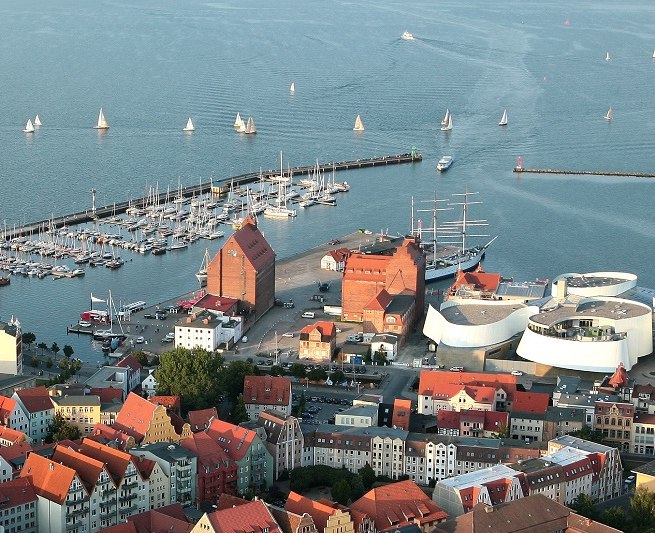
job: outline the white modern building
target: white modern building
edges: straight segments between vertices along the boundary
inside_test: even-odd
[[[222,343],[232,344],[242,337],[242,322],[240,317],[231,317],[219,315],[206,311],[196,315],[192,315],[184,319],[175,325],[175,346],[189,349],[200,348],[210,351],[215,351]]]
[[[652,328],[652,306],[620,296],[636,287],[636,275],[617,272],[600,272],[588,274],[564,274],[553,281],[553,297],[541,307],[540,311],[531,317],[516,352],[527,360],[555,367],[594,372],[613,372],[621,362],[628,371],[640,358],[653,352]]]
[[[22,342],[22,334],[20,324],[13,319],[8,323],[0,322],[0,373],[14,375],[20,375],[23,371]]]
[[[444,344],[451,347],[474,348],[491,345],[503,342],[518,334],[525,329],[531,316],[539,312],[539,307],[516,302],[492,300],[462,299],[443,302],[438,312],[433,306],[429,307],[424,326],[423,333],[437,344]]]

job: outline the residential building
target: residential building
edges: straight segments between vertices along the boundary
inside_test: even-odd
[[[216,407],[213,407],[201,410],[189,411],[187,416],[192,432],[197,432],[206,430],[209,426],[213,418],[218,418],[218,413]]]
[[[583,409],[568,408],[548,406],[545,417],[543,421],[543,434],[539,440],[547,442],[560,436],[579,431],[586,425],[585,419],[586,415]]]
[[[0,396],[0,424],[22,432],[27,434],[29,431],[29,422],[25,412],[23,410],[17,403],[15,399],[2,396]]]
[[[194,452],[185,448],[178,444],[172,444],[164,442],[153,442],[130,449],[130,454],[156,462],[167,479],[170,489],[168,505],[178,502],[183,504],[192,504],[196,502],[197,494],[197,457]]]
[[[19,322],[13,319],[8,323],[0,322],[0,373],[15,376],[21,375],[23,371],[22,331]]]
[[[412,525],[418,526],[423,533],[431,533],[435,526],[447,519],[448,515],[439,507],[411,480],[405,480],[374,488],[350,505],[350,513],[360,513],[372,518],[377,532],[394,531],[405,526]]]
[[[240,310],[259,319],[274,304],[275,284],[275,253],[258,228],[256,221],[249,215],[243,221],[240,228],[230,236],[211,261],[207,270],[207,293],[219,297],[226,296],[240,301]]]
[[[22,409],[25,416],[29,421],[29,428],[27,434],[33,444],[40,444],[49,434],[49,427],[53,420],[55,410],[47,390],[44,386],[28,389],[17,390],[12,397]]]
[[[617,395],[590,393],[576,392],[578,393],[562,393],[558,399],[553,401],[553,405],[559,407],[581,409],[585,411],[585,424],[593,428],[595,421],[595,405],[597,401],[612,402],[620,401]]]
[[[604,440],[615,445],[623,451],[629,451],[632,440],[632,423],[634,416],[635,406],[631,403],[609,402],[597,401],[595,404],[595,422],[592,428],[603,433]]]
[[[142,376],[141,375],[143,367],[132,354],[128,354],[120,359],[116,364],[116,367],[121,368],[126,368],[130,370],[128,381],[129,390],[135,390],[140,384],[142,380]]]
[[[330,251],[321,258],[320,267],[321,269],[333,271],[343,272],[345,267],[346,261],[350,254],[350,249],[341,247]]]
[[[302,452],[304,445],[303,434],[298,419],[277,410],[267,410],[259,413],[256,424],[263,428],[266,434],[266,439],[264,443],[273,458],[274,479],[278,480],[282,473],[288,473],[293,469],[304,465],[302,459]]]
[[[437,414],[438,434],[469,437],[485,437],[492,438],[495,436],[502,436],[509,429],[509,413],[504,412],[473,410],[467,409],[459,411],[439,410]]]
[[[266,375],[260,376],[245,376],[244,381],[243,399],[245,404],[246,410],[251,420],[256,420],[261,412],[267,410],[276,410],[281,412],[286,415],[291,415],[292,394],[291,391],[291,380],[287,377],[277,377]]]
[[[32,446],[27,442],[21,442],[21,443],[0,447],[0,483],[13,479],[18,477],[28,455],[32,450]]]
[[[192,530],[192,533],[240,533],[249,532],[272,533],[281,533],[280,527],[275,520],[269,509],[262,500],[257,500],[243,504],[217,510],[211,513],[205,513]]]
[[[196,494],[198,503],[209,502],[216,502],[221,495],[226,492],[232,494],[236,492],[237,474],[238,465],[227,454],[220,443],[210,437],[207,433],[200,431],[193,434],[180,442],[181,446],[197,455],[197,487]]]
[[[264,444],[262,440],[256,432],[243,427],[237,426],[223,420],[213,419],[206,432],[213,440],[219,443],[232,461],[236,462],[238,468],[237,487],[237,494],[244,494],[249,487],[271,486],[273,482],[273,457]]]
[[[120,389],[122,392],[122,398],[127,398],[128,394],[135,389],[141,382],[141,373],[140,369],[135,369],[128,365],[124,367],[114,366],[104,366],[99,369],[91,376],[86,380],[85,385],[90,389],[109,389],[107,388]]]
[[[269,504],[266,504],[280,528],[282,533],[318,533],[318,531],[311,515],[305,512],[301,514],[298,514],[280,507]]]
[[[169,413],[165,406],[154,404],[134,393],[130,393],[122,407],[112,428],[133,437],[137,444],[144,444],[160,442],[168,442],[175,443],[189,436],[191,432],[189,424],[184,422],[173,413]]]
[[[140,456],[131,454],[134,459],[134,463],[138,471],[140,479],[147,483],[149,494],[149,509],[159,509],[170,504],[171,500],[171,489],[170,476],[166,474],[158,462],[153,460],[148,459],[141,455]]]
[[[55,415],[59,415],[64,418],[67,423],[77,428],[82,436],[87,436],[92,432],[95,425],[101,422],[101,405],[99,396],[92,395],[78,396],[67,396],[62,397],[58,396],[51,396],[51,401],[55,410]]]
[[[307,514],[313,518],[318,533],[355,533],[355,526],[351,514],[346,508],[338,507],[332,502],[324,500],[316,501],[291,491],[285,504],[284,509],[299,515]]]
[[[544,422],[550,399],[549,395],[545,393],[535,393],[518,391],[514,393],[514,399],[511,410],[511,422],[509,434],[513,439],[522,439],[528,441],[539,441],[543,440],[544,428]]]
[[[630,451],[637,454],[655,455],[655,415],[644,413],[636,413],[634,417],[631,434],[632,435]]]
[[[23,443],[28,441],[27,437],[25,433],[13,429],[5,426],[0,426],[0,447],[8,447],[13,445]]]
[[[0,527],[4,533],[36,533],[40,531],[39,525],[39,517],[37,509],[38,499],[34,488],[30,480],[25,478],[17,479],[3,482],[0,486]]]
[[[632,469],[632,473],[636,474],[636,479],[635,488],[639,488],[642,487],[652,492],[655,492],[655,461],[651,461]]]
[[[102,423],[96,425],[91,434],[87,437],[101,443],[107,444],[121,450],[126,451],[137,445],[135,438],[131,435],[112,426],[108,426]]]
[[[336,328],[334,322],[318,321],[303,328],[300,333],[299,350],[299,358],[307,358],[313,360],[330,362],[335,351],[336,347]]]
[[[373,356],[376,354],[382,354],[387,361],[393,361],[397,358],[399,344],[400,340],[398,335],[390,333],[377,333],[372,338],[370,343]]]
[[[514,500],[509,502],[491,505],[487,503],[480,503],[474,506],[469,513],[463,514],[439,524],[433,533],[471,533],[484,531],[510,533],[522,533],[526,531],[574,533],[620,533],[618,530],[572,512],[569,508],[549,500],[544,496],[538,494],[524,498],[519,501]]]
[[[213,353],[222,346],[231,346],[242,337],[242,322],[241,317],[218,314],[210,311],[202,311],[182,318],[175,326],[175,348],[182,347],[188,349],[200,348]]]
[[[378,406],[363,406],[359,405],[348,408],[341,412],[336,413],[335,418],[335,425],[342,426],[365,427],[378,426]]]
[[[632,390],[632,396],[631,401],[635,407],[635,411],[638,412],[651,414],[655,414],[655,386],[648,384],[635,384]]]
[[[143,533],[147,532],[190,533],[194,526],[187,518],[181,505],[177,503],[144,512],[128,517],[124,523],[113,526],[100,530],[100,533]]]
[[[399,398],[394,398],[392,421],[391,427],[407,430],[410,430],[410,421],[412,405],[411,400]],[[379,419],[377,423],[380,423]]]
[[[149,369],[148,374],[143,380],[141,384],[143,392],[147,394],[148,397],[155,395],[158,384],[154,373],[154,369]]]

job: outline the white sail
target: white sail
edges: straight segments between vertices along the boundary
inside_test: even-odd
[[[249,134],[254,134],[257,132],[256,127],[254,121],[251,116],[249,117],[245,128],[244,133]]]
[[[233,125],[234,128],[239,129],[243,127],[244,126],[244,122],[240,115],[239,111],[236,116],[235,121]]]
[[[362,121],[360,115],[357,115],[353,129],[355,131],[364,131],[364,129],[365,129]]]
[[[290,94],[295,94],[295,82],[292,82],[290,86]]]
[[[23,132],[28,133],[32,133],[36,130],[35,129],[31,120],[29,118],[23,131]]]
[[[106,119],[105,118],[102,108],[100,108],[97,124],[97,125],[93,127],[96,129],[109,129],[109,125]]]
[[[445,125],[442,125],[441,130],[444,131],[448,131],[452,130],[452,114],[449,113],[448,115],[447,122]]]
[[[652,58],[655,59],[655,48],[653,52]]]
[[[603,119],[610,121],[613,117],[613,111],[611,105]]]
[[[448,124],[448,120],[450,115],[450,113],[449,109],[447,109],[445,114],[444,117],[441,122],[441,126],[444,126]]]
[[[610,61],[611,59],[609,52],[606,53],[606,57],[605,59],[606,61]]]
[[[33,125],[39,127],[37,126],[42,126],[39,115],[37,114],[35,117],[34,122],[33,120]]]
[[[185,127],[184,126],[183,131],[191,132],[192,131],[195,129],[191,118],[189,117]]]
[[[499,123],[499,126],[503,126],[507,125],[508,121],[508,119],[507,110],[504,110],[503,114]]]

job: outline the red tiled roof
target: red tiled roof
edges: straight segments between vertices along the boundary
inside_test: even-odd
[[[329,505],[316,501],[292,491],[291,491],[284,506],[285,510],[301,515],[305,513],[309,514],[313,519],[319,533],[323,532],[327,524],[328,518],[334,514],[336,509]]]
[[[236,245],[240,250],[248,261],[256,271],[260,271],[267,265],[275,261],[275,253],[258,228],[255,221],[247,217],[242,223],[241,228],[234,232],[225,243],[223,248],[228,249],[232,248]]]
[[[4,426],[0,426],[0,441],[6,441],[12,444],[17,444],[26,441],[27,437],[23,432]]]
[[[449,515],[439,507],[411,480],[406,480],[372,489],[349,507],[364,513],[373,519],[377,531],[384,531],[415,523],[421,524],[445,520]]]
[[[81,446],[78,447],[78,451],[89,457],[91,457],[105,464],[108,472],[118,485],[125,475],[128,465],[132,459],[131,454],[102,444],[88,438],[83,440]]]
[[[34,488],[29,478],[17,478],[17,479],[6,481],[0,484],[0,500],[2,508],[6,509],[32,502],[37,500],[37,496]],[[8,519],[6,517],[4,523],[6,528],[8,523]]]
[[[322,321],[318,321],[314,323],[306,326],[301,330],[300,334],[303,335],[303,334],[308,335],[317,329],[321,335],[321,342],[329,342],[336,334],[336,328],[334,322]]]
[[[100,442],[104,441],[113,442],[121,449],[126,449],[130,444],[129,440],[130,438],[134,440],[134,437],[125,432],[113,427],[102,424],[95,424],[93,431],[87,438]]]
[[[20,478],[30,478],[36,493],[41,496],[47,499],[62,505],[66,499],[73,480],[77,475],[74,469],[46,458],[36,453],[31,453],[28,457],[21,471]]]
[[[209,426],[210,422],[213,418],[218,418],[218,415],[216,407],[206,409],[191,411],[188,412],[188,419],[191,429],[193,432],[206,430],[205,429]]]
[[[350,254],[350,249],[342,247],[341,248],[330,250],[327,255],[329,255],[338,263],[343,262],[347,259]]]
[[[14,399],[3,396],[0,396],[0,423],[5,424],[5,425],[9,423],[9,418],[14,409],[16,405],[16,401]]]
[[[142,479],[149,479],[151,475],[156,464],[156,461],[145,458],[142,456],[131,455],[131,460],[137,469]]]
[[[235,312],[239,300],[228,297],[208,294],[201,298],[195,305],[198,308],[219,311],[223,313],[229,313],[234,308]]]
[[[635,384],[633,390],[632,394],[632,398],[639,398],[639,395],[642,394],[648,395],[651,399],[655,399],[655,386],[648,384]]]
[[[204,432],[193,433],[193,434],[187,438],[180,441],[180,445],[186,449],[191,451],[197,455],[198,464],[203,466],[206,473],[210,473],[216,470],[224,469],[235,465],[223,448],[220,443]]]
[[[391,302],[392,302],[393,298],[385,289],[381,289],[378,293],[373,299],[364,306],[364,310],[372,310],[385,311]]]
[[[612,376],[609,381],[609,385],[616,389],[622,387],[626,387],[629,383],[630,380],[626,370],[622,362],[620,362],[615,372]]]
[[[461,384],[492,387],[496,389],[502,388],[507,393],[508,401],[511,401],[514,391],[516,391],[516,377],[509,374],[493,374],[470,372],[450,372],[423,370],[420,375],[419,390],[419,394],[429,396],[443,384]]]
[[[411,400],[396,398],[394,401],[392,420],[392,426],[404,429],[409,431],[409,424],[412,404]]]
[[[62,444],[57,444],[51,460],[60,463],[74,470],[82,481],[88,492],[91,493],[98,482],[101,473],[104,467],[104,462],[94,459],[76,451],[72,448]]]
[[[448,429],[459,430],[460,426],[460,420],[461,412],[456,411],[452,411],[441,409],[437,413],[437,427],[440,429]]]
[[[9,446],[3,447],[5,446],[0,447],[0,455],[3,459],[9,463],[13,462],[12,461],[21,457],[27,457],[28,453],[32,451],[32,447],[30,443],[26,442],[22,442]]]
[[[579,460],[562,466],[564,472],[566,482],[579,478],[589,475],[595,475],[592,467],[591,460],[587,455]]]
[[[535,393],[519,391],[514,392],[514,398],[511,409],[512,413],[530,413],[545,414],[550,401],[550,395],[547,393]]]
[[[459,394],[462,390],[477,403],[486,403],[490,404],[495,402],[495,389],[491,387],[472,386],[452,384],[443,384],[439,386],[439,390],[432,394],[433,398],[444,400],[448,400]]]
[[[500,479],[493,480],[483,484],[486,487],[493,505],[496,505],[505,502],[512,483],[511,479],[504,478]]]
[[[34,413],[52,409],[54,408],[47,390],[45,386],[28,389],[22,389],[15,392],[29,413]]]
[[[123,390],[118,388],[108,387],[94,387],[89,389],[89,393],[93,395],[97,395],[100,399],[100,403],[111,403],[115,400],[122,401],[123,395]]]
[[[134,393],[130,392],[113,425],[114,428],[122,431],[134,437],[137,442],[141,441],[145,436],[149,428],[157,406],[145,399]]]
[[[347,258],[344,271],[343,280],[354,280],[375,281],[386,282],[386,271],[388,264],[392,256],[373,255],[354,253]]]
[[[245,376],[244,381],[244,386],[243,397],[246,404],[288,406],[291,393],[291,380],[287,377],[276,377],[264,375],[262,376]]]
[[[256,432],[230,423],[219,419],[214,419],[207,430],[207,434],[219,444],[232,460],[237,461],[241,460],[245,455],[256,435]]]
[[[207,516],[216,533],[238,533],[261,532],[265,529],[270,533],[280,533],[279,527],[266,505],[260,500],[256,500],[243,505],[220,510],[210,513]]]
[[[655,425],[655,414],[639,413],[635,413],[633,420],[633,424],[644,424]]]
[[[250,503],[250,501],[227,493],[222,493],[219,497],[217,504],[217,509],[220,510],[234,507]]]
[[[99,533],[189,533],[193,528],[195,524],[190,523],[186,517],[180,502],[141,513],[128,517],[126,523],[119,524],[100,530]]]
[[[133,355],[129,354],[120,359],[116,365],[118,367],[126,368],[130,368],[136,372],[141,370],[142,366],[136,359]]]
[[[509,428],[509,413],[505,412],[485,411],[484,422],[484,431],[497,431],[502,428]]]
[[[456,279],[451,288],[452,291],[463,286],[472,285],[476,290],[491,291],[496,291],[501,280],[501,275],[488,273],[481,271],[465,272],[461,270],[457,273]]]
[[[158,405],[162,405],[168,409],[179,411],[181,407],[180,396],[175,395],[171,396],[153,396],[148,399],[151,403]]]

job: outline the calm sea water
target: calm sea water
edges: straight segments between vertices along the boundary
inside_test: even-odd
[[[653,171],[654,87],[655,5],[647,0],[621,3],[621,9],[588,0],[564,7],[561,2],[470,2],[418,0],[342,2],[143,0],[136,2],[65,0],[4,0],[0,5],[0,221],[10,225],[91,207],[91,188],[97,189],[99,205],[143,195],[149,186],[170,187],[277,166],[280,149],[291,166],[404,152],[416,145],[425,157],[421,164],[349,172],[337,176],[353,185],[350,194],[340,195],[338,208],[312,207],[292,221],[261,220],[261,227],[281,258],[361,227],[402,233],[408,230],[410,197],[447,196],[468,187],[484,202],[470,214],[490,220],[489,234],[498,235],[484,267],[518,279],[544,278],[571,271],[624,270],[638,273],[642,285],[655,287],[655,229],[651,180],[514,175],[511,170],[520,154],[526,166]],[[182,253],[156,257],[122,253],[134,260],[119,271],[89,270],[85,278],[59,281],[17,278],[0,291],[0,315],[5,321],[14,313],[41,341],[72,344],[81,358],[95,361],[97,354],[86,339],[65,335],[65,329],[88,304],[89,294],[113,292],[116,299],[160,301],[192,289],[205,246],[199,242]],[[237,136],[231,126],[237,111],[256,120],[257,136]],[[455,156],[454,166],[440,177],[433,169],[438,158],[446,153]],[[101,105],[112,127],[105,136],[92,129]],[[44,127],[27,137],[21,131],[27,119],[39,113]],[[453,112],[454,129],[446,135],[438,129],[446,107]],[[357,135],[351,129],[355,116],[360,113],[367,131]],[[181,130],[190,115],[197,131],[185,136]],[[510,125],[502,130],[496,124],[507,107]],[[602,119],[610,104],[616,113],[611,124]],[[399,39],[405,29],[417,36],[413,42]],[[290,81],[295,81],[296,94],[289,95]]]

